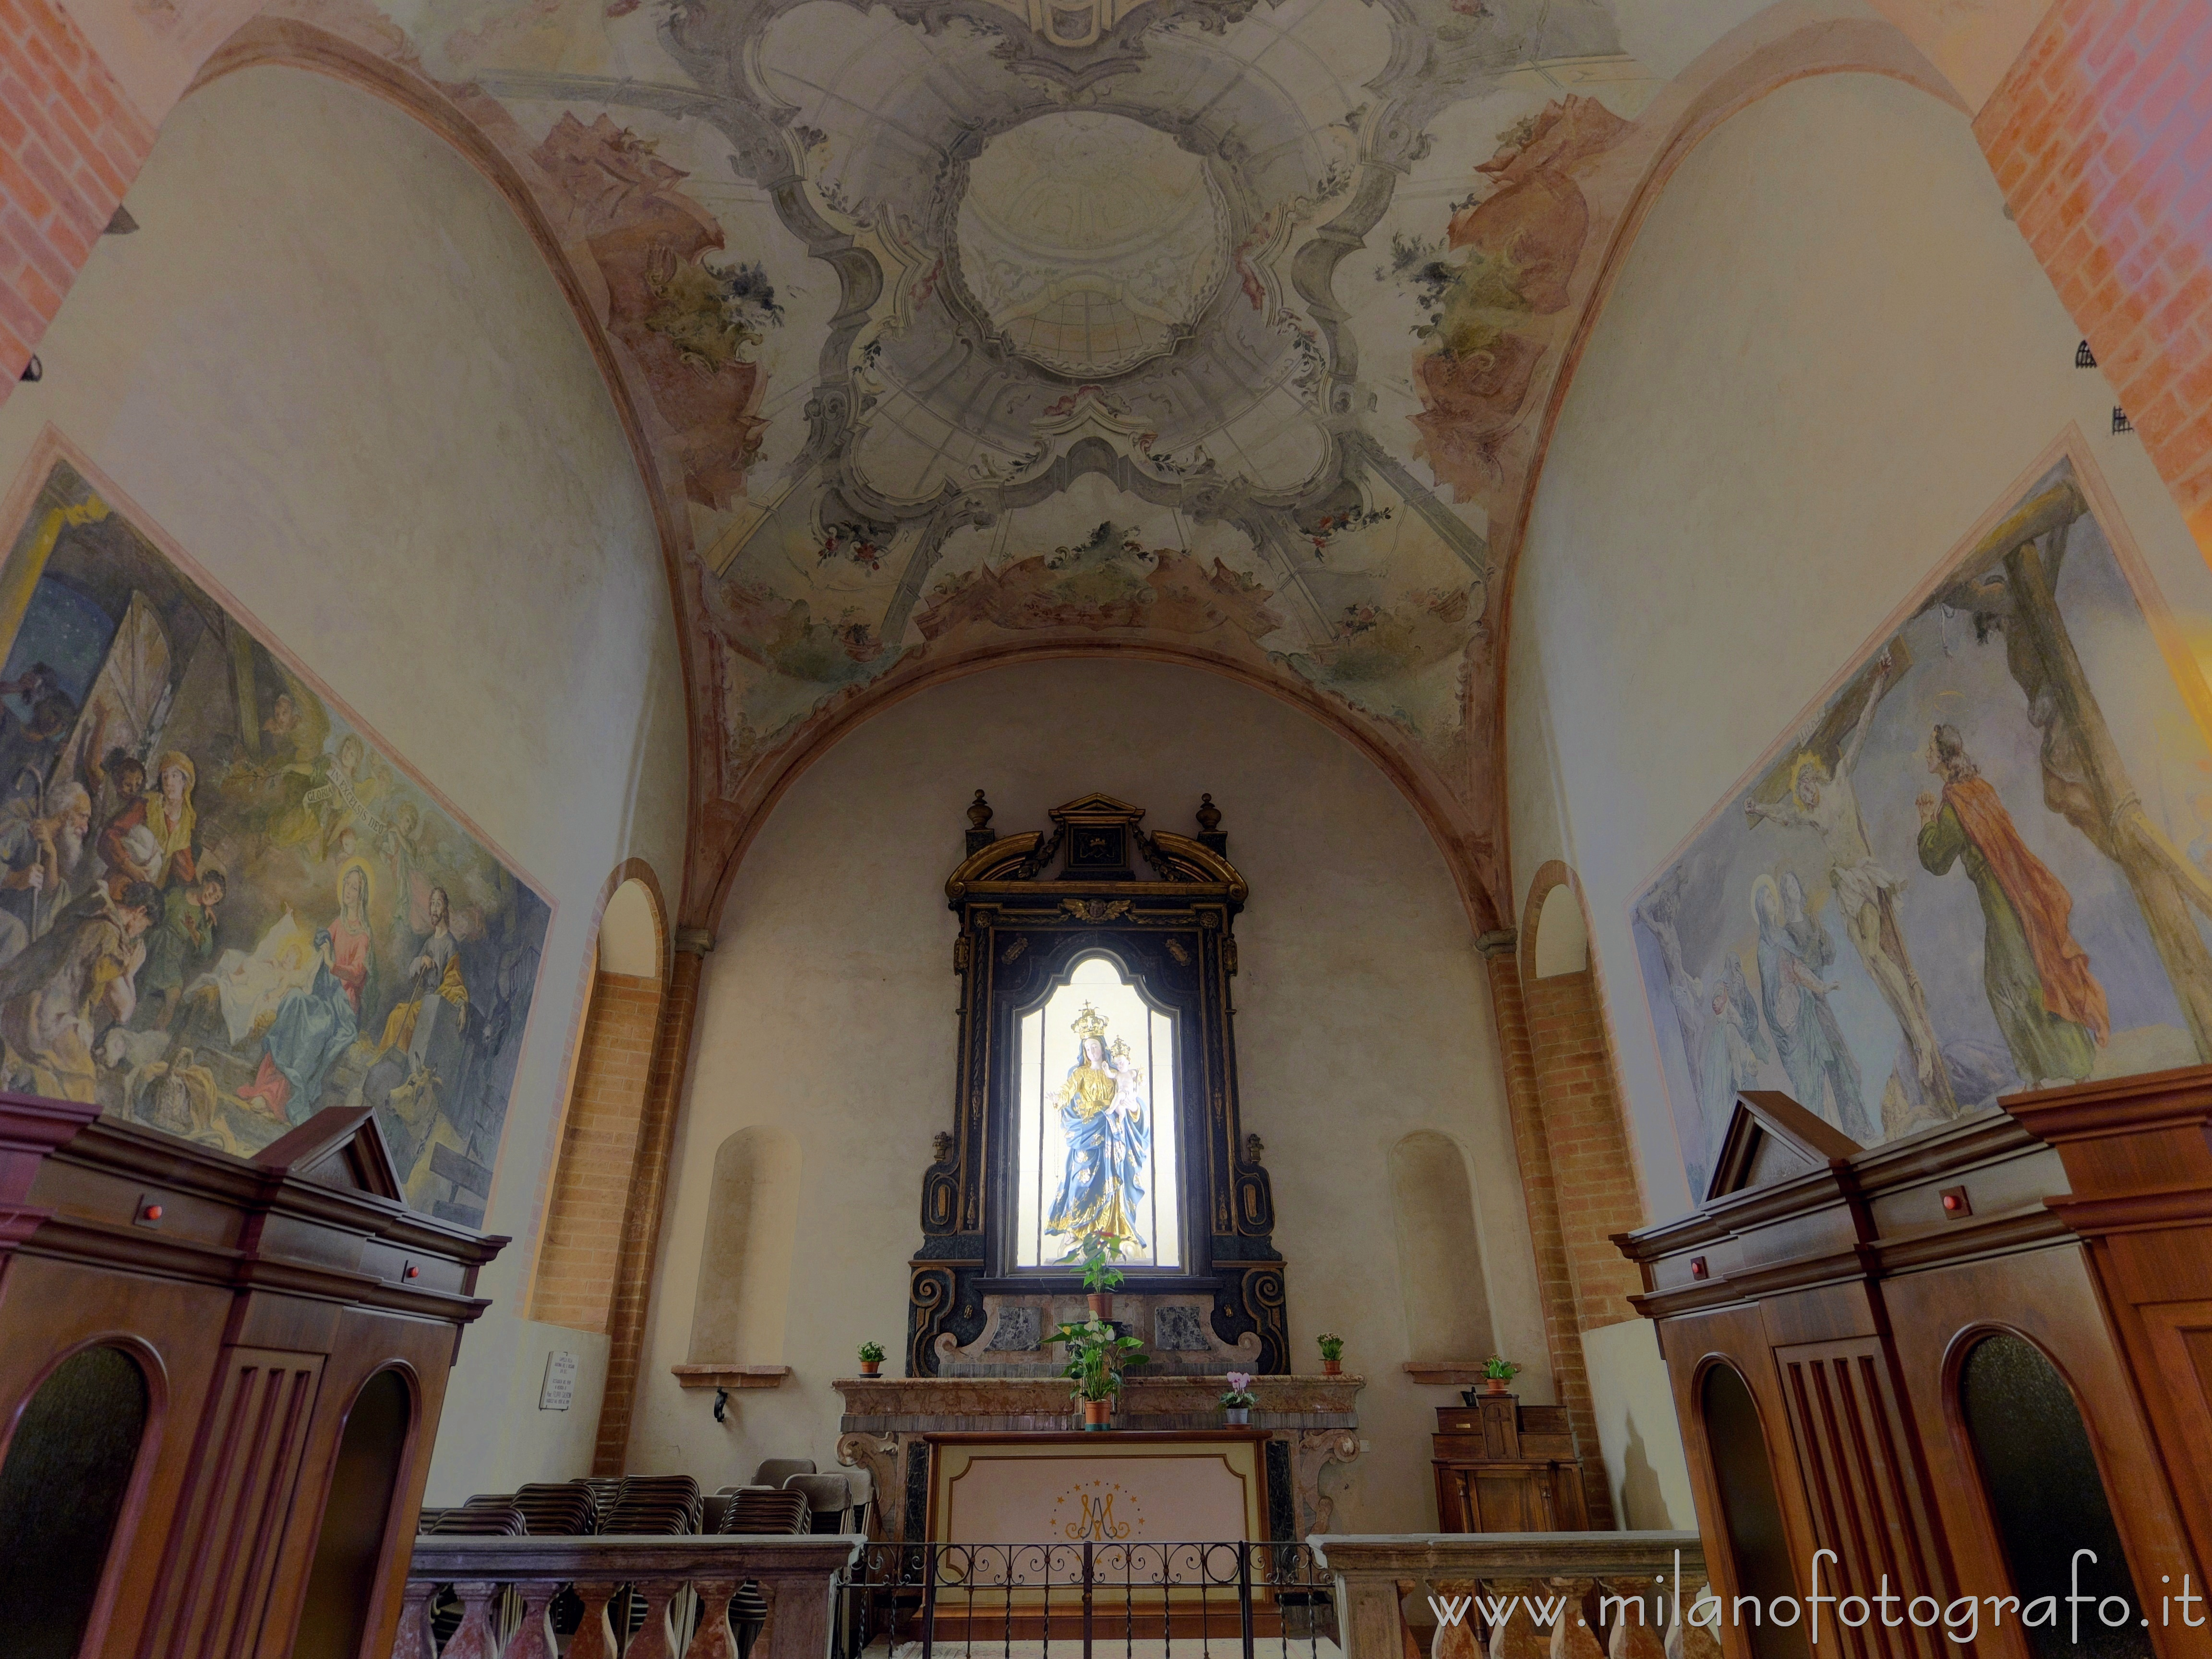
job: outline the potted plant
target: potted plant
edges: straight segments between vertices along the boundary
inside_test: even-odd
[[[1093,1320],[1111,1319],[1113,1294],[1126,1275],[1113,1265],[1123,1255],[1124,1243],[1119,1236],[1094,1231],[1085,1238],[1082,1279],[1086,1291],[1089,1313]]]
[[[862,1376],[879,1376],[881,1364],[885,1357],[885,1350],[880,1343],[871,1340],[860,1345],[858,1352]]]
[[[1113,1403],[1122,1385],[1121,1371],[1126,1366],[1147,1364],[1139,1339],[1122,1336],[1109,1322],[1096,1318],[1073,1324],[1062,1324],[1054,1331],[1052,1340],[1066,1344],[1069,1360],[1063,1373],[1073,1382],[1075,1399],[1082,1406],[1085,1431],[1107,1430]]]
[[[1500,1356],[1492,1355],[1483,1363],[1483,1373],[1486,1394],[1505,1395],[1512,1379],[1522,1368]]]
[[[1341,1358],[1346,1340],[1340,1335],[1333,1334],[1322,1334],[1318,1339],[1324,1375],[1334,1376],[1341,1374]]]
[[[1249,1389],[1254,1378],[1250,1373],[1231,1372],[1225,1375],[1229,1388],[1220,1397],[1220,1403],[1224,1408],[1227,1423],[1234,1427],[1249,1424],[1250,1409],[1257,1402]]]

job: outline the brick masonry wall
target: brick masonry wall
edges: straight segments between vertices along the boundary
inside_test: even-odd
[[[1626,1298],[1643,1288],[1639,1270],[1611,1243],[1611,1236],[1643,1224],[1641,1198],[1625,1135],[1606,1030],[1592,970],[1525,980],[1522,988],[1533,1067],[1559,1203],[1561,1243],[1573,1285],[1573,1304],[1578,1331],[1613,1324],[1638,1316]]]
[[[580,1048],[533,1291],[532,1314],[536,1320],[589,1331],[606,1332],[661,1000],[661,986],[653,979],[603,972],[596,975]]]
[[[2057,0],[1976,120],[1974,129],[2019,225],[2108,378],[2207,557],[2212,559],[2212,4],[2204,0]]]
[[[1565,1409],[1583,1457],[1583,1487],[1590,1526],[1610,1530],[1613,1522],[1577,1313],[1575,1284],[1563,1227],[1560,1194],[1550,1148],[1512,933],[1486,935],[1485,950],[1511,1121],[1521,1174],[1557,1404]]]
[[[70,19],[49,0],[0,0],[0,403],[12,393],[39,341],[151,149],[155,131],[126,101],[119,86]]]

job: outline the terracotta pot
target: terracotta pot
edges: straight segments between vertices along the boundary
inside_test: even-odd
[[[860,1362],[860,1374],[864,1376],[874,1377],[880,1375],[881,1361],[864,1361]]]
[[[1089,1431],[1103,1431],[1108,1428],[1112,1403],[1111,1400],[1087,1400],[1084,1401],[1085,1430]]]
[[[1341,1374],[1342,1367],[1340,1359],[1324,1358],[1322,1363],[1323,1376],[1337,1376]]]
[[[1510,1379],[1492,1377],[1484,1378],[1486,1394],[1503,1395],[1508,1393]]]
[[[1113,1296],[1111,1292],[1089,1294],[1086,1299],[1091,1317],[1100,1320],[1110,1320],[1113,1309]]]

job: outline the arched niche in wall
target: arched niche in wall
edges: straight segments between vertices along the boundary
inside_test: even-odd
[[[1547,894],[1540,911],[1533,959],[1534,976],[1541,979],[1584,971],[1589,965],[1589,948],[1587,927],[1577,896],[1571,884],[1563,880]]]
[[[2124,1600],[2130,1612],[2118,1628],[2096,1620],[2094,1651],[2102,1659],[2126,1659],[2154,1653],[2147,1632],[2137,1621],[2143,1614],[2086,1426],[2070,1389],[2051,1360],[2037,1346],[2010,1332],[1993,1332],[1973,1342],[1958,1367],[1958,1412],[1974,1453],[1990,1517],[2017,1593],[2024,1603],[2045,1595],[2065,1598],[2077,1588],[2082,1595]],[[2076,1652],[2066,1620],[2024,1629],[2028,1651],[2039,1659]]]
[[[1805,1659],[1808,1653],[1802,1623],[1780,1626],[1765,1615],[1779,1602],[1794,1603],[1796,1590],[1773,1472],[1758,1409],[1747,1383],[1732,1366],[1717,1362],[1708,1368],[1699,1384],[1699,1411],[1732,1564],[1735,1599],[1756,1598],[1758,1613],[1746,1606],[1743,1619],[1729,1620],[1741,1631],[1754,1659]]]
[[[533,1286],[531,1316],[538,1321],[583,1330],[607,1332],[631,1177],[647,1106],[651,1061],[665,986],[666,935],[662,904],[647,866],[631,860],[609,878],[614,884],[603,908],[595,946],[597,960],[577,1049]]]
[[[118,1346],[84,1347],[57,1365],[17,1414],[0,1469],[0,1626],[10,1659],[71,1659],[79,1652],[100,1601],[100,1592],[155,1398],[139,1358]]]
[[[377,1572],[415,1419],[413,1394],[402,1373],[388,1368],[377,1372],[363,1385],[349,1411],[325,1508],[300,1622],[291,1650],[294,1659],[357,1659],[370,1626]]]
[[[702,1251],[688,1357],[690,1364],[781,1364],[795,1242],[801,1159],[797,1139],[786,1129],[757,1124],[739,1130],[723,1141],[715,1156],[708,1229]]]
[[[1467,1164],[1460,1146],[1443,1133],[1425,1129],[1406,1135],[1391,1148],[1389,1157],[1401,1294],[1406,1316],[1408,1357],[1415,1360],[1471,1359],[1492,1353],[1496,1344]]]

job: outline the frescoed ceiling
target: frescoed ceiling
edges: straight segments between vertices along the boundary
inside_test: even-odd
[[[786,777],[870,701],[999,656],[1119,647],[1216,665],[1308,704],[1355,737],[1407,787],[1451,853],[1477,921],[1508,915],[1496,803],[1500,605],[1544,411],[1607,243],[1688,98],[1626,46],[1617,5],[1662,40],[1670,73],[1708,44],[1655,18],[1692,13],[1713,37],[1760,9],[1743,0],[281,0],[276,9],[418,81],[479,130],[529,191],[605,337],[658,477],[694,683],[696,845],[685,919],[708,920],[732,857]]]

